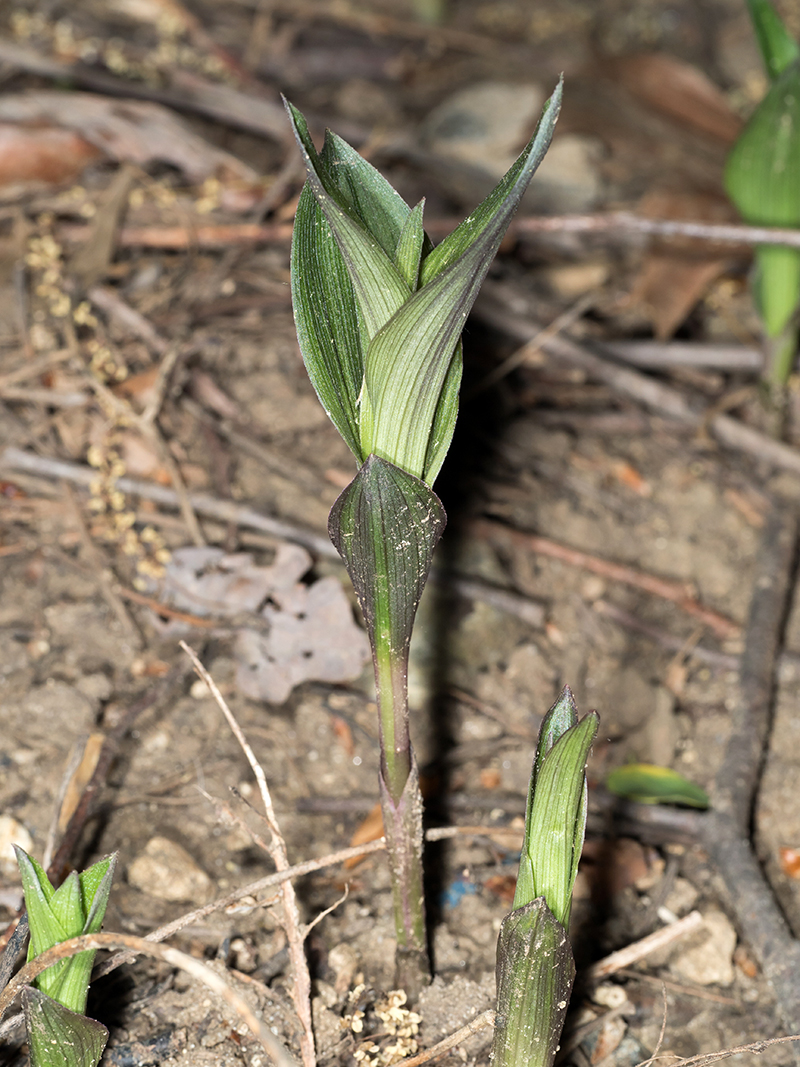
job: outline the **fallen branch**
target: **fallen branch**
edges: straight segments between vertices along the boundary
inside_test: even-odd
[[[800,473],[800,451],[765,435],[724,414],[715,414],[708,418],[705,411],[693,407],[681,392],[602,356],[564,336],[555,336],[541,343],[542,350],[567,364],[584,370],[590,378],[603,382],[619,394],[630,398],[650,409],[695,429],[707,428],[720,443],[732,449],[749,454],[771,466]],[[539,333],[539,326],[526,316],[515,313],[507,306],[501,285],[485,283],[482,293],[475,306],[475,312],[479,317],[504,333],[524,343],[532,339]]]
[[[800,941],[794,938],[753,851],[750,839],[754,803],[769,735],[776,664],[792,588],[799,519],[791,508],[777,505],[771,510],[761,541],[740,666],[739,692],[732,716],[732,729],[724,760],[717,777],[713,809],[703,820],[702,841],[724,879],[743,934],[751,945],[773,990],[782,1019],[789,1032],[800,1032]]]
[[[728,638],[738,636],[741,631],[740,625],[725,616],[703,605],[690,594],[685,584],[661,578],[622,564],[618,564],[569,547],[549,539],[508,527],[500,523],[488,520],[473,520],[469,526],[469,531],[486,540],[509,543],[530,551],[585,569],[609,579],[637,588],[674,603],[688,614],[700,620],[721,637]]]
[[[622,949],[610,954],[587,969],[584,976],[591,981],[596,981],[623,969],[701,928],[703,924],[703,916],[697,911],[693,911],[682,919],[663,927]]]

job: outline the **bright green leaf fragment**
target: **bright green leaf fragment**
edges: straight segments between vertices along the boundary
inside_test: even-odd
[[[749,10],[767,72],[771,79],[778,77],[792,61],[800,57],[800,47],[787,31],[785,26],[769,0],[747,0]]]
[[[750,224],[783,227],[800,227],[800,58],[794,58],[773,83],[731,151],[726,165],[725,184],[728,193],[744,219]],[[768,336],[777,337],[787,327],[800,302],[800,251],[784,247],[759,246],[756,251],[757,263],[756,299]]]
[[[606,786],[614,794],[637,802],[654,804],[658,803],[677,804],[704,809],[709,806],[709,798],[704,790],[670,768],[644,763],[634,763],[619,768],[611,772],[607,777]]]
[[[571,692],[567,687],[543,721],[529,789],[525,834],[514,906],[519,907],[538,897],[544,897],[551,913],[565,927],[569,920],[572,892],[584,839],[587,798],[585,770],[587,757],[599,725],[597,714],[592,712],[579,721]]]
[[[299,344],[319,399],[360,463],[372,453],[432,485],[451,441],[456,416],[461,364],[459,340],[467,315],[527,185],[549,146],[561,101],[560,83],[545,108],[534,136],[511,169],[485,201],[436,249],[423,233],[423,203],[411,210],[380,174],[341,139],[328,133],[321,154],[316,152],[302,114],[287,101],[286,105],[308,172],[308,182],[297,211],[292,250],[292,291]]]
[[[32,959],[58,944],[75,936],[100,931],[107,905],[116,861],[116,855],[108,856],[80,874],[73,871],[58,889],[54,889],[42,867],[21,849],[15,846],[29,920],[30,936],[28,959]],[[79,1013],[84,1011],[95,952],[87,951],[54,964],[37,978],[37,987],[70,1010]]]

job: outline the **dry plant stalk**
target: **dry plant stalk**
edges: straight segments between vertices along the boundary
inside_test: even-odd
[[[281,883],[283,909],[282,924],[286,935],[293,975],[292,995],[296,1011],[302,1027],[301,1052],[304,1067],[316,1067],[316,1058],[312,1023],[310,977],[303,945],[309,929],[301,923],[293,883],[288,879]],[[271,837],[267,844],[277,872],[286,872],[290,867],[285,841],[279,828],[265,774],[237,721],[220,691],[192,648],[182,640],[180,645],[190,658],[199,677],[204,681],[223,714],[250,765],[258,785]]]

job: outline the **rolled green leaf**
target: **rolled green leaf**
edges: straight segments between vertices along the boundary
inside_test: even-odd
[[[658,803],[675,804],[704,809],[709,807],[709,797],[703,789],[670,768],[646,763],[632,763],[616,769],[607,775],[606,784],[608,790],[616,795],[641,803],[654,804]]]
[[[529,791],[525,836],[514,905],[518,907],[539,896],[544,897],[555,918],[566,926],[569,919],[572,893],[584,837],[586,812],[585,764],[600,721],[595,713],[589,713],[579,723],[571,693],[567,687],[543,721]]]
[[[21,996],[30,1052],[31,1067],[97,1067],[108,1039],[108,1030],[100,1023],[70,1010],[37,988],[25,986]]]
[[[503,919],[498,940],[497,959],[497,1000],[492,1059],[493,1067],[552,1067],[559,1045],[575,973],[572,951],[565,929],[552,915],[543,898],[539,897],[524,906],[516,908]]]

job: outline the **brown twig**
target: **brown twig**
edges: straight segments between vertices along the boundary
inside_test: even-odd
[[[237,246],[288,243],[291,239],[293,227],[291,223],[233,223],[229,224],[209,224],[194,226],[122,226],[117,235],[118,246],[128,248],[146,248],[166,250],[196,249],[221,249]],[[58,227],[59,238],[78,244],[88,239],[90,228],[85,224],[64,224]]]
[[[399,1061],[396,1067],[418,1067],[439,1057],[453,1048],[461,1044],[471,1036],[479,1031],[494,1025],[495,1015],[494,1010],[486,1010],[457,1031],[430,1048],[414,1056]]]
[[[286,935],[293,974],[293,1002],[302,1027],[300,1042],[303,1067],[316,1067],[316,1058],[311,1010],[311,984],[304,944],[307,931],[301,922],[293,882],[289,878],[281,883],[283,902],[283,927]],[[290,868],[285,842],[278,824],[265,774],[236,719],[214,681],[193,650],[182,640],[180,645],[192,661],[195,671],[208,687],[247,759],[258,785],[271,837],[269,844],[270,854],[277,871],[284,872]]]
[[[593,609],[600,615],[635,633],[645,636],[664,649],[674,652],[686,652],[687,656],[715,667],[728,670],[737,670],[739,665],[739,657],[695,644],[687,649],[685,639],[674,636],[640,619],[609,601],[599,600],[594,602]]]
[[[147,318],[123,300],[115,289],[109,286],[95,285],[88,290],[87,295],[92,303],[103,311],[121,326],[145,342],[156,355],[164,356],[169,348],[169,342],[159,334]]]
[[[716,993],[702,987],[694,986],[665,979],[659,976],[633,969],[623,968],[616,973],[622,977],[666,989],[679,995],[703,1000],[732,1007],[738,1007],[740,1003],[737,999]]]
[[[515,224],[515,232],[521,235],[529,236],[541,233],[628,233],[664,237],[686,237],[708,242],[745,245],[772,244],[800,248],[800,231],[793,229],[649,218],[625,211],[605,213],[518,219]]]
[[[721,637],[737,637],[741,631],[740,625],[725,616],[703,605],[690,594],[684,584],[661,578],[622,564],[618,564],[564,545],[546,538],[520,531],[489,520],[472,520],[469,530],[485,540],[504,542],[566,563],[644,591],[674,603],[688,614],[700,620]]]
[[[792,229],[697,223],[674,220],[647,219],[625,212],[594,215],[542,217],[516,220],[509,228],[509,234],[521,237],[532,237],[540,233],[639,234],[666,237],[689,237],[705,242],[736,244],[746,246],[761,244],[800,247],[800,231]],[[118,243],[123,247],[142,247],[172,249],[192,247],[221,248],[239,245],[282,243],[290,241],[292,228],[290,223],[257,224],[251,223],[211,224],[191,228],[180,226],[125,226],[118,233]],[[58,230],[68,241],[82,242],[88,238],[89,226],[81,224],[63,224]],[[456,220],[439,219],[426,222],[426,229],[440,237],[456,229]]]
[[[722,767],[717,777],[713,810],[704,822],[703,841],[727,885],[743,933],[752,946],[773,989],[785,1025],[790,1032],[800,1031],[800,942],[794,938],[750,845],[753,806],[770,728],[775,671],[792,585],[798,534],[798,518],[791,506],[774,506],[763,531],[745,634],[737,701],[732,716],[732,730]]]
[[[210,968],[195,958],[169,946],[158,945],[139,937],[114,933],[98,933],[71,938],[56,945],[27,963],[8,984],[0,996],[0,1018],[24,986],[30,983],[47,968],[62,960],[88,950],[124,948],[128,951],[159,959],[189,974],[219,996],[245,1023],[273,1060],[277,1067],[297,1067],[294,1059],[265,1023],[259,1019],[244,999]]]
[[[681,392],[649,377],[616,363],[562,335],[553,338],[542,344],[543,350],[569,365],[579,367],[595,380],[602,381],[616,392],[678,422],[699,430],[704,427],[704,412],[693,407]],[[707,428],[721,444],[735,450],[747,453],[775,467],[800,473],[800,451],[765,435],[724,414],[718,414],[709,420]],[[524,342],[536,336],[540,327],[527,317],[515,313],[508,307],[501,287],[486,282],[474,310],[478,316],[508,335]],[[596,346],[598,352],[603,346]]]
[[[653,953],[698,930],[703,926],[703,917],[698,911],[694,911],[683,918],[654,932],[624,948],[610,954],[587,969],[584,976],[590,981],[596,981],[629,966]]]

